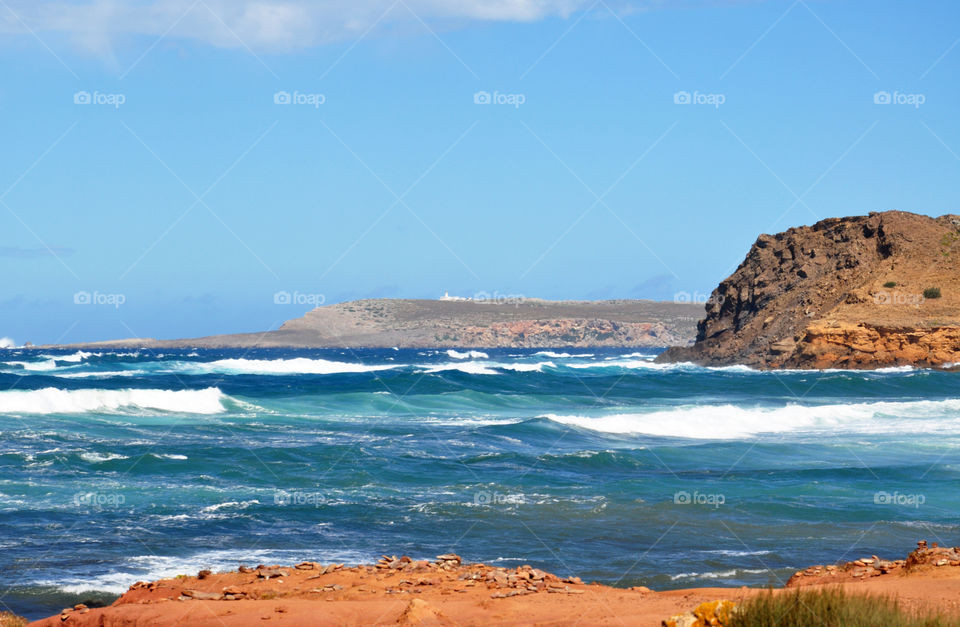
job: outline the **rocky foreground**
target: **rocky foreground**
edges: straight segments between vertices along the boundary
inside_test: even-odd
[[[63,348],[222,348],[283,347],[306,348],[406,348],[522,348],[661,347],[691,344],[696,332],[696,324],[703,312],[703,306],[686,302],[660,302],[644,300],[558,301],[510,297],[465,301],[382,299],[353,301],[314,308],[302,317],[287,321],[276,331],[213,336],[175,340],[136,338],[70,345]]]
[[[672,348],[660,356],[660,362],[691,361],[705,365],[743,364],[761,368],[873,368],[907,365],[942,368],[960,362],[960,216],[947,215],[937,218],[896,211],[853,217],[828,219],[807,227],[794,228],[776,235],[760,235],[737,270],[714,290],[707,304],[706,316],[699,324],[694,346]]]
[[[195,575],[135,584],[109,608],[90,608],[79,605],[33,624],[48,627],[56,625],[100,626],[125,625],[262,625],[266,621],[294,625],[659,625],[679,626],[720,625],[739,602],[761,593],[761,589],[709,588],[655,592],[643,587],[619,589],[581,581],[578,577],[560,577],[526,565],[514,569],[464,563],[458,555],[446,554],[433,561],[411,559],[406,556],[384,556],[377,564],[356,566],[304,562],[292,567],[257,565],[219,574],[204,570]],[[960,548],[944,549],[924,542],[904,560],[883,560],[874,556],[845,563],[813,567],[797,573],[786,586],[841,585],[855,592],[896,596],[906,609],[935,610],[960,619]]]

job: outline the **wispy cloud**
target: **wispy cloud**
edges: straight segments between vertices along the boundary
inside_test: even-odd
[[[3,0],[0,4],[0,35],[62,35],[89,52],[109,54],[118,41],[132,37],[185,39],[225,48],[247,48],[269,52],[288,52],[332,42],[356,40],[375,26],[379,30],[395,29],[405,24],[422,29],[425,23],[432,28],[454,27],[471,22],[532,22],[553,17],[565,18],[597,4],[594,0],[163,0]],[[606,0],[604,6],[623,15],[643,10],[680,6],[752,3],[760,0]]]
[[[74,249],[65,247],[37,248],[31,248],[4,246],[0,246],[0,258],[10,258],[25,259],[66,257],[71,255],[75,252]]]
[[[564,17],[589,5],[586,0],[335,0],[321,2],[305,0],[6,0],[0,8],[0,34],[58,33],[65,35],[82,48],[97,53],[109,51],[118,39],[133,36],[146,36],[190,39],[218,47],[249,47],[260,50],[281,52],[301,49],[325,43],[355,39],[379,22],[382,29],[401,22],[418,23],[418,18],[429,22],[492,21],[533,21],[555,16]]]

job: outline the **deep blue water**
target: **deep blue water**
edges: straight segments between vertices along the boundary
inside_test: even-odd
[[[85,599],[110,599],[133,582],[208,568],[235,568],[239,563],[372,562],[385,552],[423,558],[454,551],[466,559],[509,566],[525,564],[619,586],[780,585],[799,567],[874,554],[900,558],[921,538],[952,545],[960,543],[960,374],[908,369],[865,372],[755,372],[747,369],[652,365],[653,352],[574,349],[550,352],[509,349],[476,353],[423,350],[204,350],[83,353],[0,350],[0,606],[35,619]]]

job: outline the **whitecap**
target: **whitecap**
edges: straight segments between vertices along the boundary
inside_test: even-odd
[[[902,433],[941,432],[951,434],[960,430],[960,398],[937,401],[922,401],[857,403],[814,405],[790,404],[778,407],[742,407],[729,404],[688,406],[662,408],[647,412],[610,414],[597,416],[548,414],[540,417],[562,424],[609,434],[639,434],[652,436],[726,440],[747,438],[763,434],[795,432],[822,433]]]
[[[291,374],[326,374],[371,372],[392,369],[401,367],[395,364],[381,365],[371,365],[360,363],[341,362],[322,359],[297,358],[289,359],[263,360],[245,359],[225,359],[209,362],[193,362],[183,365],[184,369],[237,374],[264,374],[268,375]]]
[[[80,457],[85,461],[92,463],[102,463],[104,462],[122,459],[129,459],[129,457],[124,455],[108,453],[104,454],[87,452],[88,453],[81,453]]]
[[[487,375],[501,374],[497,371],[485,364],[480,362],[465,362],[463,363],[455,363],[441,364],[429,367],[423,372],[430,373],[437,373],[447,371],[459,371],[470,374]]]
[[[0,392],[0,413],[13,414],[75,414],[105,412],[137,412],[150,411],[201,414],[213,414],[225,411],[224,401],[229,398],[216,387],[199,390],[125,389],[118,390],[88,389],[67,390],[50,387],[28,391],[16,390]]]
[[[464,352],[460,352],[450,349],[445,352],[448,356],[454,359],[489,359],[489,354],[480,351],[472,350]]]

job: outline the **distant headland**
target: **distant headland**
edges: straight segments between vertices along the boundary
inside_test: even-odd
[[[465,299],[446,295],[439,300],[387,299],[360,300],[318,307],[272,331],[170,340],[136,338],[65,345],[70,348],[249,348],[289,347],[298,348],[465,348],[660,347],[691,344],[696,334],[696,324],[703,314],[703,304],[642,300],[558,301],[513,297],[506,299]]]

